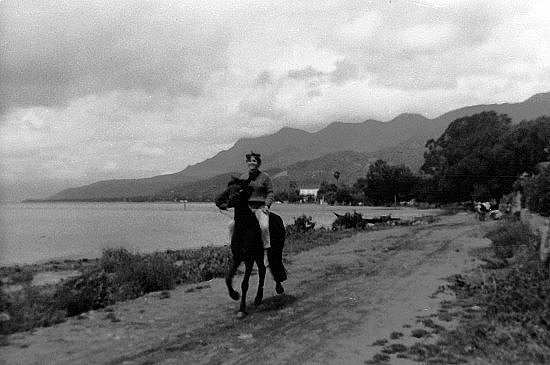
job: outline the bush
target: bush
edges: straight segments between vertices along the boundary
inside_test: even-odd
[[[168,290],[172,289],[175,285],[177,277],[177,270],[174,264],[174,260],[165,253],[159,252],[145,255],[139,254],[131,254],[126,249],[118,248],[105,250],[100,260],[100,267],[107,273],[113,273],[115,282],[123,286],[128,295],[132,296],[132,291],[137,296],[153,291]]]
[[[231,252],[228,246],[222,247],[204,247],[190,250],[172,251],[166,252],[176,262],[178,283],[189,282],[197,282],[209,280],[215,277],[223,277],[226,273],[229,267],[231,260]]]
[[[349,230],[345,230],[335,231],[326,229],[322,227],[322,228],[306,232],[291,232],[287,231],[287,234],[284,251],[287,253],[298,253],[312,249],[316,247],[325,246],[332,244],[343,238],[351,236],[353,232]]]
[[[134,289],[129,293],[125,284],[116,279],[115,275],[106,273],[105,271],[97,269],[86,273],[79,277],[70,279],[60,285],[54,293],[52,302],[57,309],[65,311],[67,316],[73,316],[91,310],[99,309],[114,303],[118,300],[129,299],[138,296],[139,290]]]
[[[550,216],[550,167],[546,167],[540,174],[527,180],[524,185],[525,201],[531,211],[540,213],[541,215]]]
[[[303,233],[314,230],[314,228],[316,223],[312,221],[312,217],[310,216],[302,215],[294,219],[294,224],[288,225],[286,226],[286,230],[287,234],[298,233]]]
[[[501,259],[508,259],[520,252],[536,248],[536,236],[531,231],[527,225],[519,221],[508,221],[508,220],[499,224],[496,229],[487,233],[486,237],[490,239],[492,247],[496,256]]]
[[[347,212],[343,215],[338,215],[335,221],[333,222],[332,227],[333,230],[342,229],[362,229],[366,227],[366,223],[361,214],[356,212],[351,213]]]
[[[49,293],[45,293],[36,288],[26,285],[23,290],[13,293],[7,294],[1,291],[0,300],[0,305],[3,309],[2,311],[9,315],[9,320],[0,322],[0,334],[4,335],[20,331],[25,331],[37,327],[49,326],[64,321],[66,316],[65,311],[58,308],[53,298]]]

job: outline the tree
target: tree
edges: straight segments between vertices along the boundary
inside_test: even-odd
[[[426,145],[425,162],[421,168],[422,171],[432,177],[431,184],[432,195],[436,200],[443,201],[486,200],[499,197],[511,191],[513,182],[524,171],[532,172],[537,162],[544,160],[545,156],[544,148],[550,144],[550,119],[545,117],[511,126],[511,120],[505,115],[499,115],[494,112],[485,112],[455,120],[437,140],[429,140]]]
[[[340,177],[340,173],[339,171],[335,171],[333,175],[336,180],[336,184],[338,185],[338,182]]]
[[[525,183],[524,190],[526,203],[530,210],[537,212],[545,216],[550,216],[550,166],[545,168],[538,174],[533,177],[527,179]]]
[[[374,204],[385,204],[393,202],[394,199],[403,200],[408,200],[414,196],[414,191],[418,178],[411,172],[409,168],[403,165],[395,166],[389,166],[385,160],[378,160],[370,166],[366,178],[357,180],[356,188],[362,189],[368,201]]]

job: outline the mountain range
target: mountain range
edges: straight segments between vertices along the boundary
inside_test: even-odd
[[[153,195],[172,190],[182,191],[191,190],[195,191],[202,186],[217,186],[229,177],[229,172],[243,171],[243,156],[251,150],[262,153],[263,169],[271,171],[281,187],[290,181],[295,181],[299,186],[308,187],[316,186],[323,180],[330,181],[334,169],[341,172],[341,182],[353,183],[359,176],[364,176],[371,162],[379,158],[386,160],[391,164],[405,164],[415,171],[421,166],[426,140],[439,137],[452,121],[459,118],[491,110],[508,115],[515,123],[536,118],[543,115],[550,115],[550,92],[535,95],[522,102],[468,106],[454,110],[432,119],[426,118],[418,114],[402,114],[387,122],[372,120],[356,123],[335,122],[316,132],[309,132],[298,129],[285,127],[273,134],[252,138],[239,139],[230,149],[222,151],[211,158],[190,166],[177,173],[138,179],[127,179],[100,181],[89,185],[64,190],[50,197],[49,200],[98,200],[112,198],[124,198]]]

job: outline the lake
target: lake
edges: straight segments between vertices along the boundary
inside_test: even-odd
[[[160,250],[190,248],[211,245],[225,245],[228,241],[227,225],[230,221],[230,217],[221,213],[212,203],[109,203],[8,203],[0,205],[0,266],[23,263],[31,263],[55,259],[94,258],[100,256],[103,249],[114,247],[123,247],[135,252],[150,252]],[[317,226],[329,227],[335,218],[333,212],[344,213],[356,210],[366,217],[370,217],[388,214],[404,218],[423,215],[436,214],[437,210],[419,210],[411,208],[358,207],[321,205],[313,204],[274,204],[271,209],[283,218],[285,224],[293,223],[295,217],[305,214],[312,217]]]

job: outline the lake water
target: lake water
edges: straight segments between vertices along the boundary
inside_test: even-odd
[[[0,205],[0,266],[21,263],[30,263],[54,259],[75,258],[94,258],[100,256],[103,249],[113,247],[123,247],[132,251],[147,252],[170,249],[177,249],[226,244],[228,240],[227,226],[230,221],[230,217],[221,213],[213,203],[109,203],[11,203]],[[390,214],[396,217],[410,217],[437,213],[432,210],[419,210],[411,208],[354,207],[307,204],[274,204],[271,209],[283,218],[285,224],[292,224],[295,217],[305,214],[312,217],[317,226],[330,226],[335,218],[333,212],[343,213],[355,210],[368,217]]]

